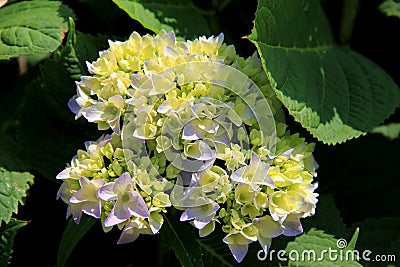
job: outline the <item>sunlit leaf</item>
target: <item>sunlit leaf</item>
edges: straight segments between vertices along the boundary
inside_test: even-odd
[[[30,173],[24,172],[25,173],[17,172],[10,172],[0,166],[0,227],[2,224],[2,222],[8,223],[10,221],[12,213],[18,213],[18,207],[20,204],[23,205],[27,194],[27,191],[33,183],[33,177]]]
[[[156,33],[163,29],[167,31],[174,31],[177,36],[191,39],[199,36],[200,35],[208,35],[209,33],[207,23],[197,8],[193,4],[191,1],[185,0],[171,0],[167,1],[161,0],[112,0],[131,17],[139,22],[146,28],[151,30]]]
[[[8,5],[0,9],[0,60],[19,56],[20,55],[29,55],[39,53],[53,52],[60,46],[67,28],[67,19],[74,16],[72,10],[58,1],[25,1]]]
[[[288,243],[286,249],[287,255],[284,257],[289,260],[289,266],[303,266],[307,267],[311,264],[314,266],[345,266],[343,267],[352,266],[362,266],[357,261],[357,255],[355,255],[351,252],[345,253],[348,251],[353,251],[358,235],[358,231],[357,229],[349,242],[344,239],[337,239],[332,236],[314,228],[312,228],[306,233],[299,236],[292,242]],[[336,252],[326,253],[331,250],[335,250]],[[342,257],[340,257],[340,253],[342,253]]]
[[[335,43],[326,17],[318,0],[306,0],[302,1],[292,0],[272,1],[260,0],[258,6],[253,30],[249,38],[255,43],[261,56],[264,68],[278,97],[289,111],[289,113],[319,140],[329,144],[341,143],[366,133],[384,121],[400,104],[400,91],[393,79],[374,63],[361,55],[349,49],[340,47]]]

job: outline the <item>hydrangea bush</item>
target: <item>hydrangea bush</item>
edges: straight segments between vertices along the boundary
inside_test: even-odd
[[[202,267],[207,266],[371,266],[379,260],[388,266],[396,261],[400,219],[396,199],[399,188],[397,169],[400,125],[397,114],[400,100],[397,54],[400,43],[395,38],[400,21],[391,15],[400,5],[391,0],[372,1],[268,0],[239,1],[225,0],[78,0],[74,1],[0,0],[0,71],[2,79],[0,98],[0,266],[87,266],[124,266],[133,265]]]
[[[141,234],[157,234],[163,224],[163,214],[173,207],[181,211],[180,220],[190,222],[199,232],[200,238],[211,234],[219,226],[226,235],[221,242],[227,243],[236,261],[241,262],[247,252],[249,243],[258,242],[267,254],[272,239],[280,235],[295,236],[303,232],[300,219],[314,214],[318,195],[315,191],[317,184],[313,179],[316,175],[316,163],[313,157],[314,144],[308,144],[296,134],[289,133],[280,110],[281,106],[270,86],[257,54],[245,59],[237,55],[234,46],[223,43],[223,34],[209,37],[200,37],[192,41],[177,41],[173,32],[162,31],[158,34],[141,36],[134,31],[126,42],[109,42],[109,49],[100,52],[97,60],[86,65],[91,75],[83,77],[76,83],[77,93],[68,104],[76,119],[83,117],[89,122],[97,123],[98,129],[109,131],[95,142],[85,142],[86,150],[79,150],[66,169],[56,176],[63,181],[57,196],[68,204],[67,217],[71,215],[77,224],[84,213],[100,220],[105,233],[115,226],[122,230],[118,244],[134,241]]]

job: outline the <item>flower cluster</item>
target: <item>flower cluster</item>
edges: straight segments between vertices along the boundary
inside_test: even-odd
[[[99,130],[111,129],[113,134],[104,136],[97,141],[86,143],[86,151],[80,150],[72,160],[70,165],[56,177],[64,181],[57,195],[69,205],[67,215],[71,215],[78,224],[82,213],[101,219],[105,232],[115,225],[123,230],[119,243],[131,242],[141,234],[156,234],[162,226],[163,220],[162,213],[172,206],[183,211],[180,221],[190,221],[202,237],[209,235],[218,225],[226,235],[223,240],[229,247],[235,259],[240,263],[246,254],[250,243],[258,241],[267,254],[272,238],[282,235],[292,236],[302,233],[300,219],[314,214],[317,200],[316,185],[313,181],[316,165],[312,154],[314,145],[305,143],[303,139],[289,133],[279,113],[280,104],[270,86],[260,61],[256,54],[246,59],[236,55],[235,47],[223,44],[223,35],[199,38],[193,41],[176,41],[174,33],[161,31],[157,36],[141,36],[134,32],[126,42],[109,42],[110,48],[101,52],[97,61],[87,64],[91,76],[82,76],[77,85],[77,94],[68,102],[77,119],[82,116],[90,122],[97,123]]]
[[[147,194],[138,184],[128,171],[128,164],[132,164],[126,158],[120,137],[114,133],[102,137],[95,142],[89,142],[85,144],[86,150],[79,150],[69,166],[57,175],[57,179],[64,180],[56,196],[68,204],[67,217],[72,216],[74,221],[79,224],[82,212],[95,218],[101,218],[104,230],[109,231],[115,224],[123,231],[118,243],[125,243],[134,241],[141,234],[154,234],[158,232],[163,222],[162,212],[166,212],[166,208],[171,206],[168,195],[161,190],[151,195]],[[147,175],[136,170],[133,174],[135,177]]]

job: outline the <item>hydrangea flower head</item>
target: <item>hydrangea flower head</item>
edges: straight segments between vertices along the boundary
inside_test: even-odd
[[[200,37],[192,41],[178,41],[173,32],[162,31],[155,36],[132,33],[127,41],[109,41],[109,48],[99,53],[99,59],[87,65],[90,75],[84,76],[76,83],[77,92],[67,104],[77,119],[83,117],[89,122],[97,124],[99,130],[113,132],[94,142],[87,142],[84,150],[80,150],[67,167],[56,177],[64,181],[57,196],[69,205],[68,211],[78,224],[82,213],[101,219],[105,231],[116,225],[123,230],[118,243],[122,244],[134,241],[142,234],[157,234],[165,221],[162,215],[171,205],[182,212],[180,218],[182,222],[189,221],[199,232],[200,238],[209,235],[219,226],[226,235],[221,242],[226,243],[235,259],[240,263],[247,253],[249,244],[257,241],[267,254],[272,239],[282,235],[292,236],[302,233],[300,219],[314,214],[318,195],[314,192],[318,185],[312,181],[316,174],[316,164],[312,154],[314,147],[296,134],[291,135],[279,113],[281,105],[270,85],[257,54],[244,58],[237,55],[234,47],[223,43],[224,35]]]

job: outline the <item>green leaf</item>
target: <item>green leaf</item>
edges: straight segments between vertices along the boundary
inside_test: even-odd
[[[41,2],[43,1],[25,1],[6,6],[0,9],[0,60],[7,59],[21,55],[29,55],[39,53],[54,52],[61,44],[64,34],[67,30],[67,18],[74,16],[71,9],[57,1]]]
[[[160,233],[167,246],[168,246],[174,251],[182,266],[189,267],[203,266],[203,261],[201,251],[195,241],[196,237],[192,231],[188,227],[185,223],[180,222],[174,215],[166,214],[164,217],[164,223]]]
[[[357,241],[359,233],[359,228],[356,228],[355,233],[353,235],[346,248],[350,250],[355,250],[355,248]]]
[[[81,76],[88,74],[88,71],[86,65],[86,61],[95,60],[99,55],[99,51],[106,49],[108,44],[107,42],[108,38],[105,36],[94,36],[89,34],[85,34],[80,32],[76,32],[75,28],[75,24],[73,19],[69,17],[69,30],[65,44],[55,56],[54,59],[62,62],[65,70],[69,73],[72,80],[79,80]]]
[[[390,124],[379,126],[375,128],[371,131],[371,133],[380,134],[391,140],[393,140],[399,138],[400,134],[400,123],[390,123]]]
[[[28,222],[26,221],[22,221],[14,219],[11,219],[7,224],[3,224],[0,228],[0,267],[5,267],[9,265],[11,259],[11,255],[13,251],[12,249],[14,241],[14,238],[17,233],[18,230],[24,226],[28,224]]]
[[[361,221],[368,217],[384,217],[397,216],[399,210],[395,208],[395,203],[398,203],[398,193],[400,189],[398,170],[400,139],[392,140],[391,141],[381,135],[369,134],[356,140],[350,141],[333,149],[330,146],[322,145],[317,146],[318,162],[321,167],[318,172],[318,177],[323,177],[325,182],[319,184],[318,192],[332,192],[338,207],[340,207],[340,213],[345,221],[350,222]],[[319,204],[318,202],[315,216],[320,216],[318,210]],[[366,233],[361,226],[362,236]],[[309,220],[305,217],[304,222]]]
[[[68,258],[72,252],[75,247],[81,239],[92,227],[96,222],[94,218],[87,216],[82,216],[81,220],[79,224],[75,224],[75,223],[71,218],[69,221],[64,231],[59,247],[57,257],[57,267],[61,267],[64,266]]]
[[[78,31],[76,39],[77,37],[76,43],[74,48],[77,56],[81,63],[81,65],[86,66],[86,60],[87,61],[91,61],[96,60],[99,56],[99,52],[108,48],[108,37],[103,35],[93,36],[95,35],[85,34]],[[83,71],[84,75],[88,74],[87,68],[85,67]]]
[[[349,49],[337,46],[334,39],[326,17],[320,5],[319,0],[290,0],[274,1],[260,0],[256,13],[256,17],[253,30],[249,38],[256,46],[261,56],[264,68],[279,99],[286,107],[291,115],[319,140],[329,144],[341,143],[366,133],[384,121],[400,104],[400,90],[391,77],[385,73],[382,69],[368,59]]]
[[[76,153],[78,149],[83,147],[83,143],[88,140],[96,140],[101,133],[95,130],[95,125],[90,124],[83,120],[76,121],[67,106],[67,102],[76,93],[76,87],[70,75],[58,61],[52,60],[48,60],[39,66],[39,72],[35,79],[28,84],[25,89],[25,94],[19,106],[14,120],[15,124],[12,129],[15,133],[14,137],[21,148],[26,159],[26,163],[30,168],[38,171],[46,178],[54,180],[57,173],[61,171]]]
[[[400,18],[400,2],[395,0],[387,0],[383,2],[382,2],[379,7],[379,10],[388,16],[393,16],[399,18]]]
[[[336,206],[334,198],[330,195],[323,195],[323,194],[318,197],[318,203],[316,209],[315,215],[311,217],[306,218],[302,219],[302,224],[304,229],[307,230],[312,228],[316,228],[335,235],[338,236],[342,236],[347,233],[346,226],[344,223]]]
[[[224,267],[242,266],[263,267],[268,266],[265,261],[259,260],[258,254],[262,248],[258,242],[254,242],[249,245],[248,251],[245,257],[241,263],[237,263],[231,253],[227,244],[222,241],[226,234],[219,229],[216,230],[206,237],[201,238],[197,237],[196,241],[201,248],[202,249],[204,266],[209,267],[220,266],[218,267],[226,266]],[[276,249],[276,240],[272,240],[272,247]],[[219,227],[217,223],[216,228]],[[287,240],[285,244],[287,244]]]
[[[11,92],[0,104],[0,118],[2,122],[0,132],[0,149],[5,152],[0,153],[0,165],[13,170],[22,170],[33,169],[41,173],[46,178],[54,180],[58,172],[62,170],[79,148],[83,147],[84,142],[88,140],[96,140],[100,134],[96,126],[82,119],[75,121],[73,113],[68,109],[67,102],[76,92],[76,86],[71,76],[81,74],[71,71],[77,66],[84,66],[86,60],[95,60],[98,56],[98,52],[107,46],[107,40],[105,36],[98,37],[77,32],[76,41],[73,48],[75,55],[64,52],[65,59],[62,55],[61,50],[65,51],[63,46],[53,57],[32,68],[17,84]],[[81,72],[86,75],[86,68]]]
[[[61,61],[66,70],[70,75],[71,79],[77,80],[81,77],[84,72],[84,67],[81,63],[79,59],[75,50],[77,35],[76,37],[75,25],[74,21],[70,16],[69,21],[69,31],[67,37],[66,44],[61,48],[60,55]]]
[[[33,177],[30,173],[24,172],[25,173],[17,172],[10,172],[5,169],[0,167],[0,226],[3,220],[6,224],[10,221],[12,213],[18,213],[18,204],[24,205],[24,200],[27,194],[27,191],[33,183]]]
[[[194,6],[192,2],[188,0],[170,0],[166,1],[162,0],[112,0],[115,3],[131,17],[139,22],[146,28],[156,33],[163,29],[167,31],[174,31],[177,36],[191,39],[199,36],[200,35],[209,35],[209,30],[206,22],[204,18],[200,13],[198,9]]]
[[[297,237],[293,242],[289,242],[286,248],[287,256],[289,260],[289,266],[304,266],[308,267],[312,261],[312,266],[363,266],[353,259],[352,253],[345,253],[350,250],[354,250],[354,246],[358,236],[358,229],[354,234],[348,246],[344,240],[337,240],[331,235],[324,233],[323,231],[312,228],[308,232]],[[336,252],[326,253],[331,250],[336,250]],[[339,256],[343,253],[341,257]]]
[[[238,266],[237,262],[235,262],[227,244],[226,244],[221,240],[224,238],[224,234],[216,229],[213,233],[206,237],[196,239],[197,243],[201,247],[203,252],[203,256],[204,266]],[[250,255],[245,256],[243,264],[247,266],[251,266],[245,261],[248,260]],[[218,224],[215,226],[218,227]]]
[[[12,137],[7,134],[0,132],[0,166],[10,170],[19,171],[23,171],[28,169],[20,146]]]
[[[400,223],[400,218],[372,218],[359,222],[355,223],[352,225],[361,229],[363,234],[359,236],[358,243],[358,247],[360,251],[368,249],[368,250],[372,251],[372,255],[383,254],[395,254],[400,255],[400,247],[393,245],[399,243],[400,231],[399,227]]]

